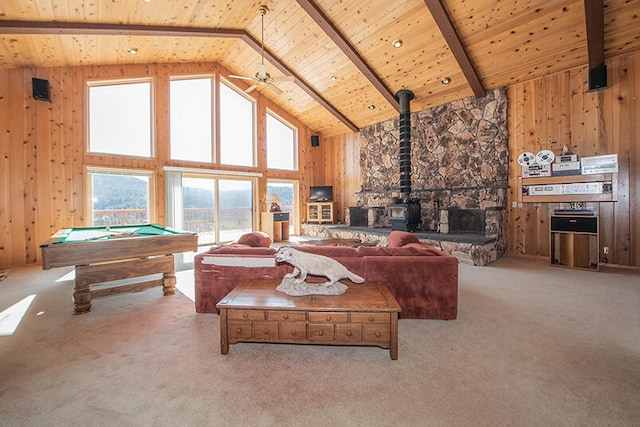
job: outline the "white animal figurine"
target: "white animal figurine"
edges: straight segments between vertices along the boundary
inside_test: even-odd
[[[290,247],[281,247],[275,255],[276,262],[285,262],[294,266],[294,271],[285,276],[294,279],[299,273],[300,277],[294,281],[298,283],[304,282],[308,274],[319,276],[324,276],[328,278],[328,282],[318,285],[323,286],[333,284],[344,278],[348,279],[355,283],[360,283],[365,282],[363,278],[351,272],[336,260],[325,256],[302,252]]]

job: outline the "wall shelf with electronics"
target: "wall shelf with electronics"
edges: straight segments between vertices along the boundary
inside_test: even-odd
[[[617,173],[602,173],[600,174],[590,174],[558,176],[543,177],[519,178],[521,201],[525,203],[558,203],[581,202],[617,202]]]

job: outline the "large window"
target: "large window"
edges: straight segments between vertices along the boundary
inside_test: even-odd
[[[267,200],[269,201],[273,196],[277,196],[274,200],[280,200],[278,203],[282,211],[289,212],[290,234],[295,234],[295,224],[297,224],[297,220],[298,212],[296,200],[297,200],[298,189],[298,185],[296,181],[285,181],[267,180]]]
[[[177,160],[212,162],[212,78],[198,78],[196,79],[175,79],[170,82],[170,154],[172,159]]]
[[[255,166],[254,110],[254,103],[222,81],[220,87],[220,139],[219,143],[220,149],[220,163],[225,165],[248,166]]]
[[[90,168],[87,175],[89,180],[91,221],[92,226],[141,224],[153,222],[152,201],[152,172]]]
[[[296,129],[271,113],[267,113],[266,120],[267,167],[271,169],[297,170],[296,141]]]
[[[152,88],[151,81],[137,81],[133,82],[100,83],[96,82],[89,84],[89,148],[89,152],[107,154],[146,157],[152,157]]]

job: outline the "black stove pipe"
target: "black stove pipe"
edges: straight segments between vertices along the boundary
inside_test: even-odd
[[[399,154],[400,174],[400,190],[402,202],[406,204],[410,202],[411,184],[411,133],[410,102],[415,96],[413,92],[406,89],[402,89],[396,93],[396,97],[399,101],[400,110],[399,123],[399,142],[400,150]]]

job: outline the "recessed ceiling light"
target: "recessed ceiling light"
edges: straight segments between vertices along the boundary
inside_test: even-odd
[[[398,48],[400,48],[403,44],[403,43],[402,39],[395,39],[392,43],[393,47]]]
[[[135,55],[137,53],[138,49],[136,48],[129,48],[128,51],[130,54]]]
[[[446,77],[442,79],[441,83],[445,85],[449,84],[451,82],[451,78],[447,77]]]
[[[331,81],[335,81],[337,80],[337,76],[333,74],[330,76]]]
[[[374,110],[376,108],[375,105],[372,104],[367,107],[371,110]]]
[[[291,104],[292,102],[293,104],[294,100],[293,98],[289,98],[288,100]]]

